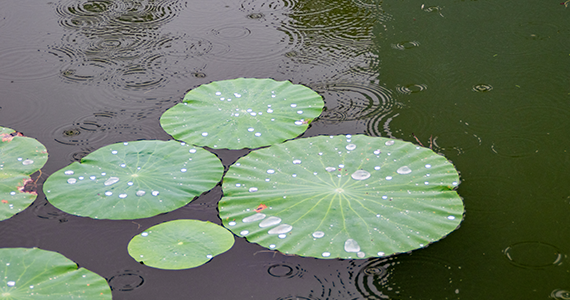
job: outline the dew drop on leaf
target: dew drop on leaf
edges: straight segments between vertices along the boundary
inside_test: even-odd
[[[261,213],[256,213],[256,214],[246,217],[241,221],[245,223],[253,222],[257,221],[262,220],[266,217],[266,215]]]
[[[368,179],[371,175],[368,171],[362,170],[357,170],[350,176],[355,180],[364,180]]]
[[[109,186],[114,184],[118,182],[120,179],[117,177],[111,177],[105,181],[104,184],[105,186]]]
[[[291,225],[287,224],[281,224],[276,227],[268,231],[268,234],[279,234],[279,235],[287,233],[292,230],[293,227]]]
[[[353,239],[347,239],[345,242],[344,246],[344,250],[347,252],[358,252],[360,251],[360,247],[357,242]]]
[[[67,181],[67,183],[71,184],[75,184],[77,181],[77,179],[73,178],[69,178]]]
[[[396,172],[399,174],[404,175],[409,174],[413,171],[407,166],[403,166],[399,168],[398,168]]]
[[[282,222],[281,218],[275,216],[271,216],[261,222],[260,221],[259,227],[264,228],[277,225],[278,224]]]

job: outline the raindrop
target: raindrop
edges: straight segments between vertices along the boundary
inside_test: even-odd
[[[272,169],[268,169],[267,172],[269,174],[274,174],[275,172],[276,171]]]
[[[413,171],[407,166],[403,166],[399,168],[398,168],[396,172],[399,174],[404,175],[409,174]]]
[[[295,121],[294,124],[297,125],[301,125],[304,123],[301,121]]]
[[[355,180],[364,180],[368,179],[371,175],[368,171],[362,170],[357,170],[350,176]]]
[[[277,236],[281,239],[283,239],[287,237],[287,235],[285,234],[280,234]]]
[[[210,254],[209,254],[205,256],[209,259],[213,258],[214,257]]]
[[[148,236],[148,232],[145,232],[141,233],[141,236],[145,237]]]
[[[258,190],[259,189],[255,187],[251,187],[250,189],[249,187],[249,192],[257,192]]]
[[[111,196],[113,193],[110,191],[106,191],[105,194],[107,196]]]
[[[90,176],[90,178],[89,176],[90,180],[96,180],[96,176]]]
[[[119,196],[118,197],[122,199],[126,198],[127,196],[127,194],[123,193],[124,194],[119,194]]]
[[[25,165],[29,165],[33,163],[34,161],[30,159],[27,159],[23,161],[22,164]]]
[[[248,128],[249,133],[250,132],[253,132],[255,130],[253,129],[255,128],[252,127]]]
[[[254,112],[251,112],[250,114],[251,116],[255,116],[258,114]]]
[[[319,152],[318,155],[321,156],[324,154],[321,152]]]
[[[363,252],[358,252],[357,255],[357,257],[362,258],[364,258],[365,257],[365,253]]]
[[[452,182],[453,187],[454,186],[458,185],[458,182],[454,181],[455,182]]]
[[[122,143],[126,146],[128,145],[128,142],[126,142]]]
[[[276,227],[268,231],[268,234],[277,234],[281,235],[287,233],[291,231],[293,227],[291,225],[287,224],[281,224]]]
[[[292,164],[301,164],[301,160],[296,159],[296,160],[291,161],[294,163]]]
[[[8,280],[7,285],[11,287],[15,286],[16,282],[15,284],[15,281],[9,281]]]
[[[347,239],[345,242],[344,246],[344,250],[347,252],[358,252],[360,251],[360,247],[357,242],[353,239]]]
[[[375,166],[374,168],[375,170],[379,170],[382,168],[379,166]]]
[[[181,172],[185,173],[183,172],[187,172],[187,169],[186,168],[182,168],[181,171]]]
[[[277,225],[278,224],[282,221],[281,218],[273,216],[271,216],[261,222],[260,221],[259,227],[263,228]]]
[[[189,153],[196,153],[197,150],[193,148],[189,150]]]
[[[242,184],[238,183],[237,182],[236,187],[240,187],[241,185]]]
[[[13,195],[17,194],[13,191],[9,193],[11,194],[9,195]]]
[[[221,94],[221,92],[219,91],[215,93],[215,95],[220,96]]]
[[[266,215],[261,213],[256,213],[256,214],[246,217],[241,221],[245,223],[253,222],[257,221],[262,220],[266,217]]]
[[[343,168],[346,166],[343,164],[339,164],[339,168]]]
[[[268,246],[272,249],[273,249],[277,246],[274,244],[272,244]]]
[[[347,139],[351,139],[352,135],[348,134],[346,136]]]
[[[325,233],[321,231],[316,231],[311,235],[315,238],[320,238],[324,237]]]
[[[67,183],[72,184],[74,184],[78,181],[74,178],[69,178],[67,181]]]
[[[72,170],[67,170],[63,173],[66,175],[73,175],[74,173],[74,171]]]
[[[145,195],[146,193],[144,190],[140,190],[136,192],[136,196],[139,196],[140,197]]]
[[[131,186],[134,184],[132,181],[127,182],[128,185]]]
[[[256,138],[257,137],[261,136],[261,134],[262,133],[258,132],[256,133],[255,134]]]
[[[272,113],[273,111],[273,109],[269,108],[268,110],[267,108],[267,113]]]
[[[426,163],[425,168],[431,168],[432,167],[431,164],[427,164]]]
[[[451,215],[447,217],[447,219],[452,220],[456,219],[455,218],[455,216]]]
[[[159,191],[152,191],[151,195],[152,193],[152,196],[158,196],[159,195]]]
[[[79,176],[78,178],[79,180],[83,180],[85,178],[83,176]]]
[[[296,112],[299,114],[303,114],[303,112],[304,111],[300,110]]]
[[[424,182],[425,185],[429,185],[429,182],[427,181]]]
[[[378,155],[382,152],[380,150],[376,150],[373,152],[375,155]]]
[[[386,146],[390,146],[394,144],[395,142],[392,140],[388,140],[390,141],[386,141],[385,144]]]
[[[230,226],[235,226],[237,223],[235,221],[231,221],[227,224]]]
[[[332,254],[329,252],[323,252],[322,255],[324,257],[328,257]]]
[[[392,178],[392,176],[386,176],[385,180],[386,179],[387,180],[391,180]]]
[[[239,97],[237,98],[241,97],[241,94],[238,93],[234,93],[235,97]]]
[[[117,177],[111,177],[105,181],[104,184],[105,186],[109,186],[118,182],[119,180],[119,178]]]
[[[120,167],[124,168],[127,166],[125,165],[127,164],[123,163],[119,165],[121,166]]]
[[[207,132],[203,132],[201,135],[205,137],[209,135],[208,134]]]
[[[16,159],[19,161],[22,161],[24,159],[20,157]]]
[[[336,168],[334,167],[327,167],[324,169],[328,172],[332,172],[336,170]]]
[[[351,151],[356,149],[356,145],[354,144],[348,144],[346,147],[347,150]]]
[[[101,175],[104,176],[107,174],[104,172],[102,172]]]
[[[250,232],[248,230],[244,230],[239,233],[243,236],[245,236]]]
[[[289,105],[293,108],[294,108],[298,105],[294,104]]]
[[[378,252],[377,255],[379,256],[383,256],[386,254],[383,252]]]
[[[297,174],[292,174],[292,177],[297,177]]]
[[[116,150],[112,150],[111,153],[115,155],[119,152]]]
[[[382,199],[386,200],[388,198],[387,195],[383,195],[382,198]]]

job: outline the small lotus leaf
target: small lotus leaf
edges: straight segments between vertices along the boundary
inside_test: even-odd
[[[233,246],[234,242],[234,237],[228,230],[214,223],[195,220],[176,220],[163,223],[152,227],[133,238],[128,245],[128,252],[134,259],[154,268],[176,270],[196,267],[206,263],[215,256],[225,252]]]
[[[56,300],[65,299],[112,299],[111,290],[105,279],[98,275],[84,268],[78,268],[77,264],[58,253],[34,248],[2,248],[0,252],[0,265],[2,266],[0,274],[0,299],[52,299]]]
[[[240,78],[229,80],[217,81],[199,87],[188,92],[184,98],[183,102],[166,111],[160,119],[163,129],[175,138],[192,144],[214,148],[226,148],[230,149],[253,148],[279,143],[297,136],[304,132],[311,120],[319,116],[322,111],[324,104],[321,96],[305,86],[294,84],[288,81],[275,81],[271,79]]]
[[[48,155],[45,147],[39,142],[33,138],[25,137],[11,129],[3,127],[0,127],[0,212],[0,220],[4,220],[21,211],[36,199],[37,195],[34,182],[30,177],[30,175],[41,169],[47,161]]]
[[[107,219],[132,219],[149,217],[174,210],[187,204],[196,196],[213,188],[221,179],[224,167],[215,155],[203,149],[174,141],[136,141],[115,144],[103,147],[86,156],[79,162],[75,162],[51,175],[44,184],[44,191],[51,204],[64,211],[76,215]]]
[[[219,204],[220,216],[224,225],[236,234],[262,246],[291,254],[321,258],[360,258],[389,255],[421,248],[440,239],[457,228],[463,217],[463,201],[454,189],[459,183],[458,173],[448,160],[428,149],[408,142],[385,138],[347,135],[343,136],[320,136],[295,140],[254,151],[239,160],[228,170],[223,182],[224,195]]]

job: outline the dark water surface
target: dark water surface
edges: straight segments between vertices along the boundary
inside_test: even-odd
[[[461,227],[441,241],[407,255],[364,260],[321,260],[282,255],[237,238],[234,248],[199,268],[177,271],[156,270],[137,263],[126,253],[129,239],[151,226],[169,220],[188,218],[219,222],[216,207],[222,193],[220,186],[173,212],[142,220],[112,221],[75,217],[50,206],[40,188],[38,199],[25,211],[0,223],[0,247],[37,247],[58,252],[106,278],[113,289],[113,299],[321,299],[570,299],[570,14],[568,3],[557,1],[423,1],[323,0],[221,0],[201,1],[179,0],[44,0],[2,0],[0,6],[0,124],[42,141],[50,154],[39,184],[55,171],[101,147],[116,142],[143,139],[171,139],[159,126],[159,115],[180,101],[187,90],[212,81],[242,77],[272,78],[304,84],[318,91],[325,98],[326,110],[305,135],[358,133],[392,137],[430,146],[453,161],[463,178],[459,190],[467,211]],[[226,167],[247,151],[216,151]]]

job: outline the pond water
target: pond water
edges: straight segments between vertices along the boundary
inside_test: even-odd
[[[0,2],[0,126],[12,128],[45,144],[50,155],[39,182],[43,183],[49,174],[103,146],[120,141],[171,138],[159,127],[159,115],[180,101],[188,90],[211,81],[243,77],[272,78],[307,85],[324,96],[326,109],[320,118],[314,121],[305,136],[324,134],[360,134],[392,137],[429,146],[450,159],[461,173],[460,195],[465,199],[466,215],[461,227],[442,240],[410,254],[363,260],[322,260],[281,255],[237,237],[235,247],[199,268],[177,271],[156,270],[136,263],[127,253],[127,242],[148,227],[170,220],[187,218],[220,222],[216,208],[223,191],[219,186],[179,210],[147,219],[120,221],[96,220],[68,215],[49,205],[40,189],[38,199],[25,211],[0,223],[0,247],[37,247],[58,252],[106,278],[113,289],[113,299],[513,299],[570,299],[570,221],[570,154],[570,35],[568,2],[465,0],[420,1],[326,0],[214,0],[201,2],[180,0],[64,0],[56,1],[7,0]],[[226,167],[248,151],[216,150]]]

